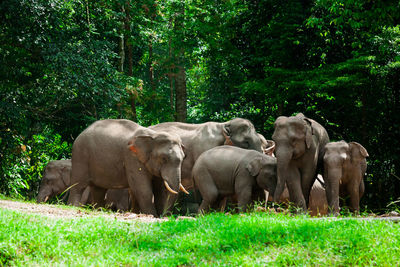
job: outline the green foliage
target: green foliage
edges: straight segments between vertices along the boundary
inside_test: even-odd
[[[18,213],[6,210],[0,210],[0,251],[0,258],[3,265],[108,265],[189,265],[193,266],[205,265],[307,265],[395,265],[400,259],[400,225],[392,222],[360,220],[351,218],[336,218],[312,219],[302,216],[273,215],[264,213],[253,213],[238,215],[228,215],[217,213],[198,217],[194,220],[177,220],[173,218],[157,223],[123,222],[110,218],[100,218],[52,219]]]
[[[0,174],[1,180],[1,191],[12,196],[32,198],[36,196],[38,187],[45,167],[50,160],[70,158],[71,145],[61,139],[61,135],[53,133],[47,129],[42,133],[33,136],[27,140],[17,136],[11,136],[8,140],[2,139],[0,143],[3,149],[2,161]]]

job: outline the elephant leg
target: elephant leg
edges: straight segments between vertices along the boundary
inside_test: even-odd
[[[211,193],[212,192],[208,193],[207,198],[203,198],[203,199],[199,207],[198,212],[198,213],[203,214],[208,212],[212,204],[216,201],[218,197],[218,193],[213,192]]]
[[[211,206],[212,205],[217,201],[218,197],[219,194],[218,189],[212,177],[211,176],[207,171],[203,170],[204,171],[199,171],[194,178],[196,184],[199,190],[202,197],[202,201],[199,207],[198,212],[199,213],[204,213],[208,212]]]
[[[106,191],[108,190],[95,186],[91,186],[91,203],[95,208],[105,207],[105,199]]]
[[[358,214],[359,212],[359,202],[360,198],[359,193],[359,186],[357,183],[353,183],[348,185],[348,189],[347,189],[350,194],[350,207],[351,211]]]
[[[87,186],[82,194],[82,196],[80,202],[81,203],[84,205],[89,204],[93,204],[88,202],[90,202],[89,198],[91,197],[91,186]]]
[[[132,212],[137,214],[140,213],[140,210],[137,202],[134,195],[133,191],[129,188],[129,210]]]
[[[286,180],[287,185],[289,193],[290,202],[293,202],[297,207],[301,208],[304,212],[307,211],[307,205],[303,194],[301,180],[300,171],[296,168],[291,167],[287,171],[289,179]]]
[[[309,197],[313,183],[315,182],[317,174],[316,171],[316,167],[312,166],[312,167],[304,169],[301,170],[301,186],[302,190],[306,205],[307,205],[308,208],[309,202]]]
[[[237,194],[238,202],[238,207],[239,211],[246,212],[251,201],[252,193],[252,187],[253,186],[249,185],[244,188],[241,188],[239,192],[235,193]]]
[[[158,216],[157,212],[153,203],[153,193],[151,179],[145,175],[137,175],[136,177],[130,178],[128,180],[129,185],[135,196],[135,198],[138,203],[141,213],[148,214],[150,214],[156,217],[158,217]]]
[[[207,189],[207,191],[202,191],[200,188],[200,192],[201,194],[203,199],[199,207],[198,212],[199,213],[203,213],[203,214],[208,212],[212,204],[213,205],[215,203],[218,198],[219,193],[218,192],[217,188],[214,184]]]
[[[72,161],[74,165],[73,166],[71,172],[71,180],[70,193],[68,201],[69,206],[70,205],[77,206],[81,206],[87,203],[81,203],[82,196],[85,189],[89,186],[89,181],[88,183],[89,178],[88,173],[88,165],[85,160],[81,161],[76,160],[75,161],[73,157]]]
[[[225,198],[224,196],[220,202],[219,201],[219,205],[218,209],[222,212],[224,212],[227,205],[228,198],[225,196]]]

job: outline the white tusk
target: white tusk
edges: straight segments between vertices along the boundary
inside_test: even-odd
[[[184,193],[189,195],[189,193],[180,182],[180,190],[184,192]]]
[[[178,194],[178,192],[177,192],[170,188],[170,187],[167,182],[168,181],[164,181],[164,184],[168,191],[169,191],[174,194]]]
[[[46,196],[44,200],[44,202],[48,202],[47,201],[49,198],[49,196]]]
[[[272,145],[272,146],[264,150],[264,154],[266,154],[272,156],[273,153],[275,149],[275,144]]]

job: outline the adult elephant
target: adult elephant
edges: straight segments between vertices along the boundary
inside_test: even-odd
[[[322,164],[324,147],[329,141],[329,137],[324,127],[315,121],[306,117],[301,112],[295,116],[288,117],[282,116],[278,117],[274,124],[274,132],[272,138],[276,142],[277,172],[278,178],[277,185],[274,196],[274,201],[278,203],[286,182],[289,191],[290,201],[305,211],[307,210],[308,201],[311,188],[315,180],[317,173],[317,166]]]
[[[350,210],[357,213],[359,212],[359,202],[364,192],[365,188],[363,178],[367,168],[366,156],[367,158],[369,156],[367,150],[360,144],[356,142],[350,142],[341,141],[328,143],[325,147],[324,162],[324,177],[326,184],[326,191],[329,207],[335,214],[339,214],[339,196],[341,197],[350,196]]]
[[[204,152],[215,147],[225,145],[231,145],[247,149],[250,149],[262,152],[262,145],[260,137],[255,130],[254,126],[248,119],[236,118],[223,123],[213,122],[208,122],[200,124],[192,124],[177,122],[170,122],[162,123],[149,127],[149,129],[159,132],[167,132],[173,134],[177,134],[182,140],[185,150],[185,154],[186,156],[182,164],[182,183],[187,189],[193,188],[191,176],[194,164],[198,157]]]
[[[182,183],[185,188],[189,189],[193,189],[192,170],[194,165],[198,157],[204,152],[215,147],[225,145],[231,145],[247,149],[250,149],[262,152],[262,141],[256,131],[254,126],[249,120],[241,118],[236,118],[229,121],[221,123],[215,122],[208,122],[200,124],[193,124],[177,122],[168,122],[162,123],[149,127],[151,129],[158,132],[168,132],[172,134],[177,134],[182,140],[186,157],[183,161],[182,166]],[[167,197],[166,192],[159,183],[154,191],[161,192],[162,196],[159,198],[161,202]]]
[[[153,199],[153,192],[152,183],[157,180],[164,184],[170,194],[176,195],[179,188],[183,189],[181,182],[181,167],[184,156],[182,148],[182,142],[179,136],[173,133],[157,132],[141,126],[129,120],[101,120],[92,124],[79,135],[73,144],[72,153],[72,167],[71,184],[76,185],[71,188],[68,203],[77,206],[81,205],[85,188],[89,186],[94,199],[103,200],[107,189],[131,188],[142,213],[158,216]],[[170,201],[163,203],[155,201],[155,203],[171,206],[174,198],[170,197]],[[105,203],[99,203],[101,207]],[[163,209],[158,206],[158,210]]]

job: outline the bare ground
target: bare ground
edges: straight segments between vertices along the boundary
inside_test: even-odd
[[[43,204],[39,204],[27,202],[22,202],[11,200],[0,200],[0,208],[5,209],[14,210],[20,212],[32,214],[38,214],[49,217],[54,218],[70,218],[93,217],[106,217],[115,219],[123,221],[144,222],[155,222],[167,220],[167,218],[156,218],[151,215],[138,214],[127,212],[123,213],[113,212],[93,211],[82,209],[78,209],[70,207],[59,205]]]

